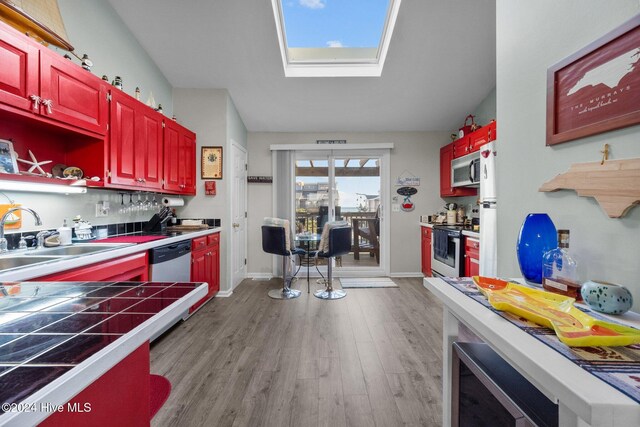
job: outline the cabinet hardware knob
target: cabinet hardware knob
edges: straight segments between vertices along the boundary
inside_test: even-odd
[[[52,110],[53,102],[51,99],[44,99],[40,102],[46,107],[47,111],[47,114],[52,114]]]
[[[33,103],[33,107],[34,111],[38,111],[39,109],[40,103],[42,100],[38,95],[32,94],[29,98],[31,99]]]

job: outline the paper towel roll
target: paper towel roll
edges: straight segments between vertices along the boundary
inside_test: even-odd
[[[162,200],[163,205],[166,206],[171,207],[184,206],[184,199],[177,197],[164,197]]]

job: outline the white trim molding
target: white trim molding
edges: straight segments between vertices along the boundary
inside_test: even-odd
[[[294,151],[322,151],[331,150],[335,151],[354,150],[360,150],[365,149],[369,150],[386,149],[394,149],[394,143],[360,143],[352,144],[346,143],[348,144],[274,144],[270,145],[270,151],[277,151],[289,150]]]

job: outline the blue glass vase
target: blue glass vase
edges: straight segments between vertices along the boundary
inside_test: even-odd
[[[517,243],[517,256],[521,272],[526,280],[534,283],[541,284],[542,280],[542,260],[544,253],[557,247],[557,233],[556,228],[549,216],[543,213],[532,213],[526,217],[521,227]]]

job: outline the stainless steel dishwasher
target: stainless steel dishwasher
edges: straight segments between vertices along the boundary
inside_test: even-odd
[[[150,250],[149,258],[150,266],[150,280],[158,282],[190,282],[191,262],[191,239],[184,241],[158,247]],[[168,323],[166,327],[159,331],[150,338],[152,342],[173,326],[177,322],[188,317],[188,309],[185,312],[178,315],[172,321]]]
[[[150,269],[151,281],[166,282],[190,282],[191,256],[191,240],[187,240],[171,244],[157,247],[150,250]]]

